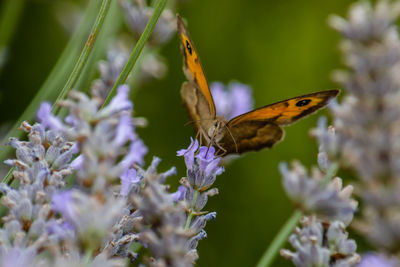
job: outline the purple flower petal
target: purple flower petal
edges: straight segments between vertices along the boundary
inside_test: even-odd
[[[36,249],[32,246],[29,248],[24,248],[15,247],[10,249],[5,255],[1,255],[0,260],[0,265],[4,267],[29,266],[31,266],[35,258],[36,254]]]
[[[84,155],[82,154],[80,155],[73,160],[70,164],[71,167],[75,170],[82,170],[84,162]]]
[[[218,175],[222,173],[223,171],[223,167],[219,167],[218,165],[221,159],[222,158],[217,158],[213,160],[206,166],[205,171],[205,172],[207,176],[214,175]]]
[[[144,144],[142,140],[138,139],[131,143],[129,152],[122,161],[121,164],[122,169],[128,169],[134,163],[143,164],[144,162],[144,156],[147,154],[148,150],[146,146]]]
[[[177,156],[184,156],[186,166],[188,169],[192,169],[193,167],[194,158],[194,154],[197,150],[199,146],[197,139],[195,140],[194,141],[191,137],[191,143],[188,148],[189,149],[182,149],[178,151],[177,152]]]
[[[200,146],[199,154],[195,157],[200,160],[199,166],[200,168],[200,170],[205,171],[208,165],[214,158],[215,148],[212,146],[209,147],[203,146],[201,148]]]
[[[57,212],[58,212],[63,215],[63,216],[69,223],[73,223],[75,220],[76,215],[73,209],[73,203],[72,192],[69,190],[65,191],[64,191],[54,194],[52,198],[52,209]]]
[[[247,85],[235,82],[236,83],[230,83],[229,85],[231,92],[231,100],[232,108],[231,113],[229,119],[250,111],[253,107],[253,99],[251,95],[251,88]]]
[[[124,110],[128,110],[132,108],[133,107],[133,103],[129,100],[129,86],[124,84],[118,87],[118,91],[114,98],[111,100],[110,104],[106,107],[107,111],[111,112],[115,112]]]
[[[121,118],[116,131],[115,143],[119,146],[124,145],[127,141],[135,139],[135,135],[131,116],[127,115],[123,115]]]
[[[399,262],[393,257],[394,258],[389,258],[384,255],[372,253],[371,254],[367,254],[362,257],[362,261],[361,262],[357,267],[394,267],[399,266]]]
[[[183,199],[186,191],[186,187],[182,185],[180,186],[179,186],[178,190],[175,192],[169,195],[173,198],[173,199],[175,202],[179,201]]]
[[[210,87],[217,111],[218,111],[218,115],[223,116],[228,118],[230,116],[231,106],[230,96],[228,92],[228,91],[225,90],[225,86],[220,82],[213,82],[210,86]]]
[[[120,194],[125,197],[126,196],[128,195],[130,189],[132,184],[135,183],[137,183],[141,180],[137,177],[136,172],[136,170],[132,168],[128,169],[120,176],[121,180],[121,187]]]
[[[210,86],[218,114],[218,115],[226,117],[228,119],[232,118],[249,111],[253,108],[253,101],[251,93],[251,88],[247,85],[236,82],[231,82],[226,88],[221,82],[214,82]]]
[[[69,114],[69,115],[65,117],[64,121],[70,125],[73,126],[73,127],[78,125],[79,121],[73,114]]]
[[[48,128],[52,130],[57,130],[55,131],[62,129],[62,123],[60,119],[51,114],[51,104],[47,102],[42,102],[37,113],[37,117],[39,122],[46,128]]]

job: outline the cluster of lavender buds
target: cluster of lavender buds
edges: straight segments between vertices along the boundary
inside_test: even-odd
[[[400,43],[397,25],[397,20],[400,14],[400,1],[379,1],[373,6],[364,0],[352,5],[347,20],[337,16],[330,17],[330,23],[343,37],[340,47],[343,53],[345,64],[349,69],[335,72],[334,78],[343,85],[346,94],[341,103],[332,106],[332,111],[334,118],[333,126],[327,130],[323,121],[316,132],[322,148],[326,151],[326,160],[330,162],[336,162],[342,166],[353,170],[355,179],[355,192],[362,202],[360,215],[352,224],[370,243],[375,248],[388,254],[397,254],[400,247],[400,199],[398,193],[400,189],[400,110],[399,106],[400,98]]]
[[[134,0],[134,5],[126,0],[121,0],[121,3],[126,12],[125,12],[127,23],[131,30],[134,35],[138,38],[144,30],[150,18],[153,13],[153,8],[147,5],[146,0]],[[158,46],[167,42],[172,36],[175,32],[176,28],[176,21],[175,16],[173,11],[169,9],[165,9],[156,25],[154,30],[151,35],[149,41],[150,45]]]
[[[192,143],[188,149],[179,151],[178,155],[183,155],[188,169],[187,178],[182,178],[180,188],[174,193],[170,193],[165,179],[175,173],[175,167],[164,173],[157,173],[158,158],[144,171],[143,166],[147,149],[134,130],[135,120],[132,116],[132,102],[128,99],[129,87],[125,85],[118,87],[118,92],[108,105],[101,109],[103,101],[96,97],[90,98],[83,93],[72,91],[67,100],[60,102],[61,106],[70,110],[64,121],[51,114],[51,104],[43,103],[38,112],[39,123],[32,125],[24,122],[21,127],[28,133],[29,141],[20,141],[11,137],[9,144],[16,148],[17,159],[5,161],[14,168],[13,177],[20,183],[17,189],[4,184],[0,185],[3,194],[2,203],[8,210],[6,215],[2,217],[4,224],[0,232],[0,261],[3,266],[23,266],[28,263],[33,266],[57,265],[125,266],[128,258],[133,261],[140,254],[144,263],[150,266],[191,266],[198,257],[196,248],[199,240],[206,238],[204,228],[207,221],[216,217],[215,212],[202,212],[209,196],[217,194],[217,189],[210,189],[217,175],[223,172],[223,168],[218,166],[220,159],[214,157],[214,148],[198,147],[197,141]],[[137,251],[131,250],[135,243]]]
[[[400,200],[398,196],[400,173],[399,165],[400,159],[400,130],[399,125],[400,111],[398,103],[400,99],[400,81],[398,73],[400,69],[400,42],[396,22],[400,14],[400,1],[391,2],[382,0],[373,5],[366,1],[355,3],[350,9],[347,20],[337,16],[330,17],[330,23],[343,37],[340,47],[348,70],[334,72],[334,79],[343,85],[346,94],[340,104],[332,102],[331,108],[334,119],[333,126],[327,127],[325,118],[320,118],[317,129],[313,131],[320,143],[318,161],[321,170],[327,172],[334,166],[351,169],[355,179],[354,186],[356,194],[362,203],[360,213],[351,225],[362,235],[382,254],[366,254],[359,267],[378,266],[399,266],[398,251],[400,244]],[[349,224],[356,205],[354,201],[349,201],[350,189],[329,193],[329,184],[325,189],[324,196],[332,199],[326,207],[326,198],[319,199],[310,183],[293,182],[305,173],[296,166],[295,171],[289,172],[284,167],[285,187],[292,199],[306,212],[313,209],[316,215],[324,218],[332,212],[343,225]],[[325,259],[321,250],[310,251],[301,256],[306,247],[303,242],[310,231],[297,231],[290,239],[290,243],[297,249],[296,253],[282,251],[283,255],[292,259],[297,266],[309,266],[311,255],[319,254],[318,260]],[[340,266],[352,266],[356,260],[355,247],[355,243],[348,241],[340,241],[342,245],[338,246],[327,237],[321,240],[326,243],[331,256],[340,253],[339,262]],[[331,264],[338,262],[331,259],[319,266],[338,266]],[[329,229],[323,221],[322,225],[327,236],[333,223],[329,223]],[[310,229],[313,220],[307,219],[303,229]],[[342,265],[343,255],[349,255],[347,264]],[[318,245],[318,234],[312,233],[314,243]],[[344,230],[335,232],[347,237]],[[342,216],[350,212],[351,216],[347,218]],[[308,191],[310,195],[303,194]]]
[[[286,258],[291,260],[295,265],[300,267],[311,266],[354,266],[361,260],[356,251],[357,246],[354,240],[348,239],[348,234],[345,227],[352,221],[354,213],[357,207],[357,202],[350,197],[354,187],[348,185],[342,189],[342,181],[338,176],[329,182],[331,176],[330,172],[335,171],[335,165],[330,166],[328,173],[323,172],[316,168],[313,169],[311,177],[309,177],[304,167],[298,162],[294,162],[291,171],[284,162],[279,166],[283,177],[283,184],[285,190],[292,201],[305,215],[301,220],[302,228],[296,228],[294,233],[290,236],[289,241],[295,250],[294,252],[286,249],[281,249],[281,255]]]

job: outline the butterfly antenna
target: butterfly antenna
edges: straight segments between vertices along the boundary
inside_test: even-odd
[[[238,154],[238,146],[236,141],[232,133],[227,125],[224,125],[229,133],[235,145],[236,151]]]

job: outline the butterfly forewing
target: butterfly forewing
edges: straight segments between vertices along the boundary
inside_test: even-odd
[[[215,116],[211,113],[209,104],[204,96],[198,88],[196,84],[189,82],[184,82],[181,88],[181,96],[187,111],[196,131],[198,132],[204,131],[203,134],[207,132],[210,127],[212,127]]]
[[[184,72],[189,81],[195,84],[202,93],[208,103],[211,114],[215,117],[216,113],[215,106],[203,69],[201,65],[199,57],[188,32],[181,18],[177,15],[177,24],[179,37],[180,37],[182,53],[184,57]]]

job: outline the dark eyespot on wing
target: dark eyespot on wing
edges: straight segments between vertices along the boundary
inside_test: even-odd
[[[296,106],[300,107],[308,105],[311,101],[311,99],[305,99],[298,101],[296,104]]]
[[[190,55],[192,55],[192,48],[189,42],[186,40],[186,47]]]

